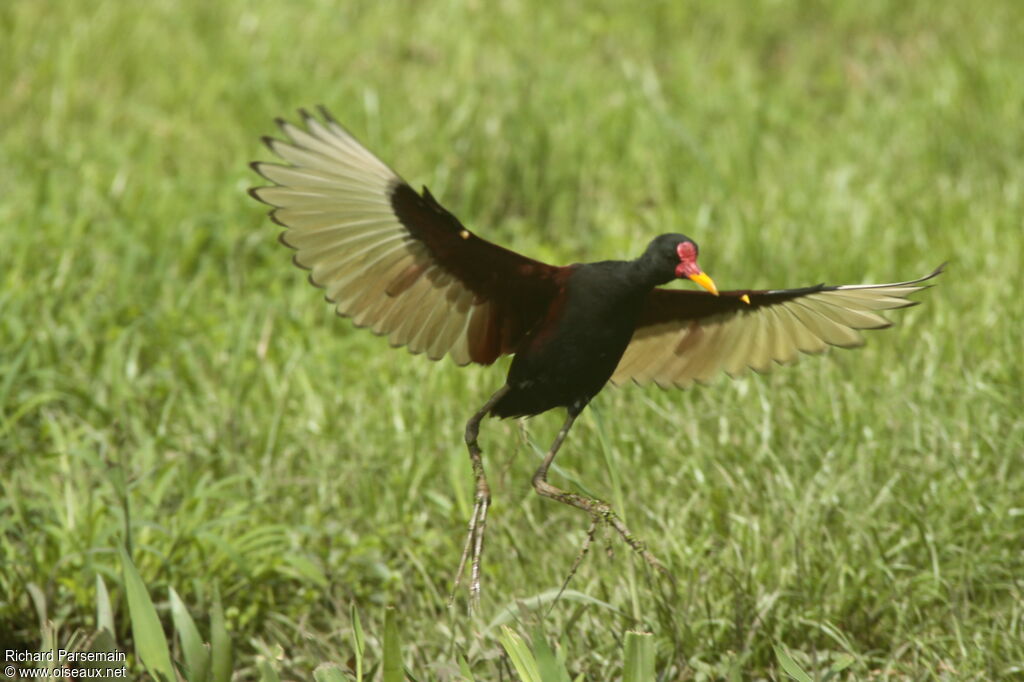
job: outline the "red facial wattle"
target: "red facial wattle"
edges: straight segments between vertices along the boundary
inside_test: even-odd
[[[718,295],[717,287],[711,278],[701,270],[697,263],[697,248],[693,242],[686,241],[678,244],[676,249],[680,262],[675,269],[675,276],[679,278],[686,277],[714,295]]]

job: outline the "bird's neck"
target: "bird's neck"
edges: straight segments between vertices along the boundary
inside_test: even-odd
[[[663,268],[654,267],[654,263],[642,257],[638,259],[630,262],[629,274],[629,278],[632,284],[645,292],[674,280],[673,274],[666,275]]]

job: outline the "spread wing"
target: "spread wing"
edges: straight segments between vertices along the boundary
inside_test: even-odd
[[[269,215],[285,228],[280,241],[295,250],[294,263],[310,271],[310,282],[326,290],[325,296],[339,315],[350,317],[356,325],[387,336],[393,346],[403,346],[436,360],[448,353],[460,366],[471,362],[489,364],[502,354],[513,352],[522,338],[542,317],[559,290],[560,269],[525,257],[473,235],[425,189],[420,195],[321,109],[322,120],[302,112],[304,128],[278,120],[286,141],[264,138],[266,145],[286,164],[254,163],[251,167],[275,185],[251,190],[253,197],[276,208]]]
[[[682,387],[709,380],[722,371],[734,376],[749,368],[759,372],[767,371],[773,363],[786,364],[796,360],[798,353],[820,353],[830,345],[848,348],[864,343],[858,330],[886,328],[891,324],[878,312],[917,305],[906,296],[929,286],[922,283],[939,275],[945,266],[941,266],[928,276],[907,282],[874,285],[818,286],[799,289],[760,291],[727,291],[716,297],[702,291],[655,289],[649,294],[632,339],[612,378],[613,383],[621,384],[631,380],[639,384],[653,382],[663,387]],[[742,300],[743,295],[749,297],[749,305]]]

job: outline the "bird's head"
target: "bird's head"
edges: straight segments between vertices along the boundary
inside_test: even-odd
[[[642,259],[656,266],[667,273],[670,269],[674,278],[688,278],[712,294],[718,296],[718,291],[714,281],[697,265],[698,246],[693,240],[681,234],[665,234],[656,238],[650,243]],[[666,276],[664,281],[670,281],[670,277]]]

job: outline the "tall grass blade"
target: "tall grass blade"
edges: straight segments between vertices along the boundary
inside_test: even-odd
[[[536,660],[541,679],[547,682],[571,682],[568,673],[563,665],[557,659],[556,655],[548,644],[541,629],[538,625],[532,630],[531,640],[532,650]]]
[[[624,613],[611,604],[578,591],[569,589],[562,591],[559,597],[560,589],[555,588],[530,597],[519,599],[505,605],[485,628],[484,635],[495,628],[513,621],[517,618],[524,608],[537,609],[558,600],[568,602],[575,602],[599,607],[607,610],[617,615],[624,615]]]
[[[168,645],[154,605],[142,579],[124,548],[120,547],[120,552],[125,593],[127,598],[133,639],[137,656],[153,677],[168,682],[174,682],[177,678],[170,656]]]
[[[499,640],[506,651],[514,668],[523,682],[545,682],[541,676],[537,662],[534,656],[527,646],[523,639],[507,626],[502,626]]]
[[[233,654],[231,638],[227,630],[219,590],[214,590],[214,603],[213,603],[210,616],[211,673],[213,682],[230,682],[233,669]]]
[[[38,585],[33,582],[26,584],[26,589],[32,601],[35,608],[40,628],[44,628],[47,620],[47,603],[45,595]]]
[[[811,677],[790,657],[783,647],[779,646],[773,646],[777,658],[784,671],[792,678],[798,682],[813,682]]]
[[[96,615],[96,624],[97,630],[105,630],[112,635],[115,631],[114,624],[113,611],[108,590],[101,576],[97,573],[96,580],[96,598],[97,602]]]
[[[653,682],[655,678],[654,666],[655,662],[654,640],[650,633],[628,631],[625,637],[624,671],[623,682]]]
[[[458,658],[458,662],[460,673],[462,677],[462,682],[475,682],[475,678],[465,657],[459,654]]]
[[[402,657],[398,628],[394,608],[390,607],[386,609],[383,645],[383,682],[402,682],[403,678]]]
[[[356,674],[355,678],[357,682],[362,682],[363,678],[363,658],[365,642],[360,620],[358,613],[353,602],[350,611],[350,617],[352,625],[353,635],[354,655],[356,667]]]
[[[211,658],[210,647],[202,640],[197,627],[188,610],[174,589],[169,587],[169,599],[174,626],[180,642],[185,661],[186,677],[190,682],[205,682],[209,679]]]

